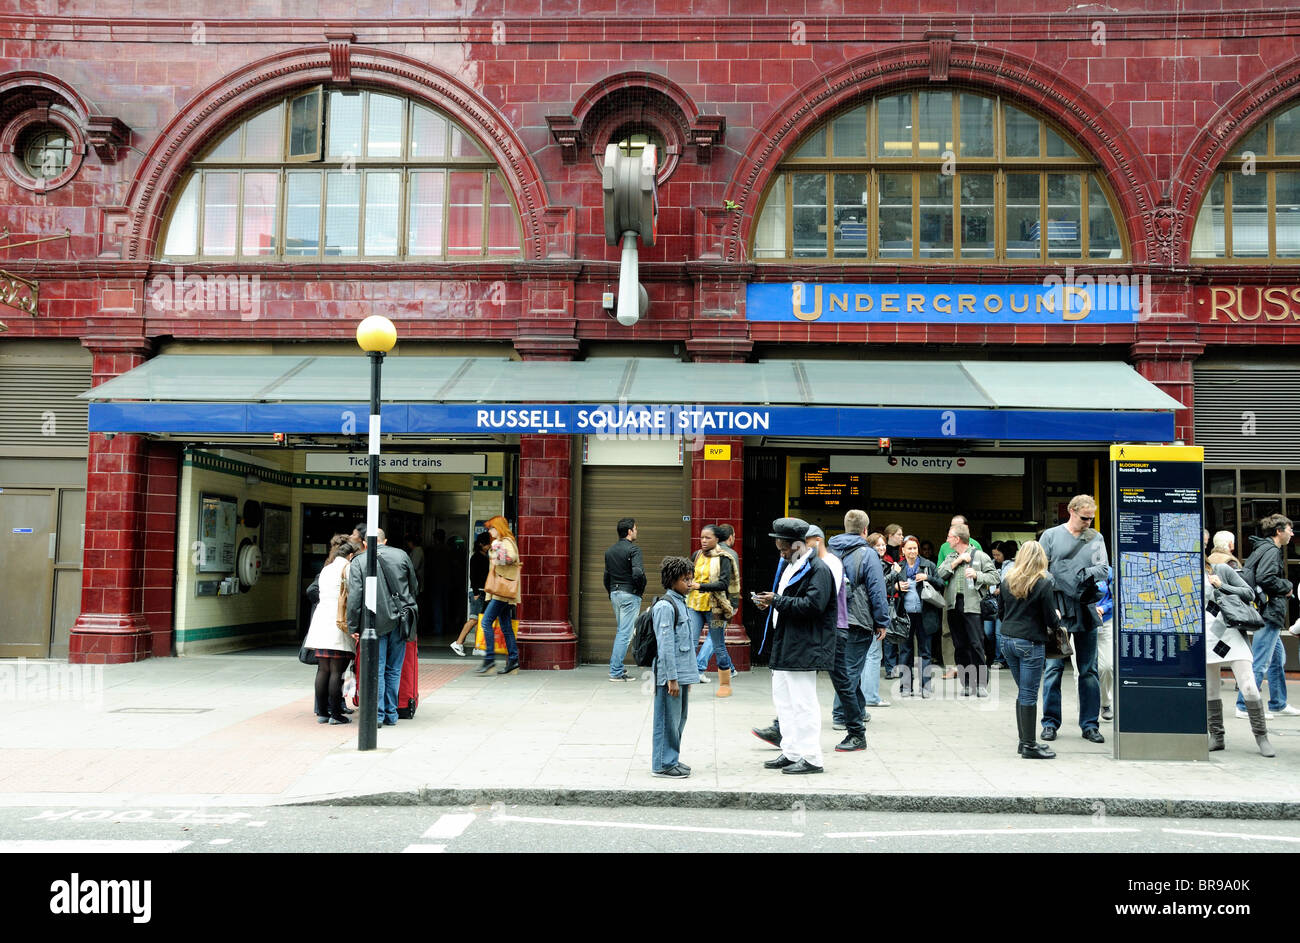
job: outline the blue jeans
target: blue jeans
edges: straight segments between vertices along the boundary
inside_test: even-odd
[[[880,694],[881,666],[885,642],[876,638],[873,630],[871,634],[871,643],[867,653],[865,663],[861,677],[860,689],[867,707],[880,704]]]
[[[899,646],[892,642],[886,641],[882,643],[882,662],[886,672],[892,674],[894,670],[902,660],[900,657]]]
[[[398,697],[401,674],[406,652],[406,639],[401,636],[399,628],[378,637],[379,697],[377,701],[377,718],[380,723],[387,721],[394,723],[398,720],[397,713]]]
[[[517,665],[519,658],[512,623],[513,608],[510,603],[494,599],[489,601],[482,617],[482,623],[484,635],[485,665],[493,665],[495,656],[494,622],[499,622],[506,644],[508,656],[508,665]]]
[[[1045,654],[1045,645],[1014,637],[1001,637],[999,654],[1006,661],[1012,677],[1018,688],[1018,704],[1037,706],[1039,690],[1044,672]]]
[[[1277,674],[1282,676],[1277,684],[1272,670],[1281,649],[1280,628],[1266,622],[1263,627],[1254,632],[1251,647],[1253,672],[1257,688],[1262,686],[1263,680],[1267,674],[1270,689],[1269,710],[1277,710],[1286,705],[1285,694],[1281,695],[1282,706],[1276,706],[1279,698],[1278,690],[1285,691],[1285,678],[1282,669],[1278,669]],[[1237,697],[1237,710],[1245,711],[1244,699],[1239,691]]]
[[[640,608],[640,597],[628,592],[614,590],[610,595],[618,625],[609,666],[611,679],[625,676],[626,672],[624,661],[634,628],[634,624]]]
[[[656,686],[653,713],[652,771],[659,772],[676,766],[680,759],[680,745],[688,714],[688,695],[691,685],[680,685],[680,694],[676,697],[669,696],[667,683]]]
[[[993,657],[990,662],[1001,659],[1001,647],[1000,620],[983,620],[983,632],[985,639],[986,648],[987,648],[989,639],[993,638]]]
[[[1268,682],[1270,693],[1268,706],[1271,711],[1282,711],[1288,704],[1285,671],[1285,663],[1286,653],[1279,633],[1268,672]]]
[[[866,709],[866,701],[861,689],[862,674],[873,635],[856,629],[837,629],[834,666],[831,672],[831,679],[836,695],[832,710],[833,718],[836,723],[843,723],[850,735],[862,737],[866,735],[863,720]]]
[[[911,624],[911,632],[908,641],[900,645],[901,652],[899,664],[903,667],[900,690],[904,696],[910,695],[913,689],[914,674],[913,653],[919,654],[921,687],[925,691],[931,691],[932,681],[930,670],[932,638],[925,626],[922,613],[908,613]]]
[[[716,652],[718,670],[731,670],[733,666],[725,646],[725,621],[712,619],[709,612],[690,609],[692,638],[697,638],[704,629],[705,619],[709,619],[709,637],[701,645],[697,658],[697,666],[701,672],[707,667],[710,656]]]
[[[1097,630],[1070,633],[1078,670],[1079,725],[1082,730],[1097,729],[1099,725],[1100,689],[1097,665]],[[1060,728],[1062,719],[1061,690],[1064,659],[1047,659],[1044,674],[1042,727]]]

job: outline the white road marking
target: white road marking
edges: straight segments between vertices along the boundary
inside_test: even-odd
[[[477,816],[473,813],[465,813],[463,814],[444,814],[430,827],[423,833],[422,837],[432,839],[454,839],[458,837],[471,825]]]
[[[53,853],[70,854],[93,853],[168,853],[178,851],[190,845],[191,841],[153,840],[105,840],[88,839],[84,840],[0,840],[0,853]]]
[[[825,833],[827,838],[875,838],[898,837],[925,837],[930,836],[941,837],[979,835],[990,835],[1066,834],[1075,833],[1104,834],[1137,832],[1141,829],[1133,828],[1070,827],[1072,828],[1014,828],[906,830]]]
[[[267,825],[267,821],[250,821],[244,824],[249,827],[263,827]]]
[[[580,820],[570,820],[499,815],[492,818],[492,822],[508,822],[570,826],[582,826],[639,830],[666,831],[799,838],[805,833],[784,831],[712,827],[706,827]]]
[[[233,839],[229,838],[217,838],[219,839],[214,839],[209,842],[210,845],[224,845],[233,842]]]
[[[446,849],[446,845],[440,844],[412,844],[403,849],[403,853],[443,853]]]
[[[1244,833],[1228,833],[1209,831],[1185,829],[1161,828],[1164,833],[1198,836],[1232,838],[1253,840],[1276,841],[1295,843],[1300,843],[1300,837]]]

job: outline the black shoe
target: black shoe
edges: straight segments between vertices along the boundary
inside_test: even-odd
[[[689,775],[693,769],[689,765],[679,762],[676,764],[678,768],[685,771]]]
[[[870,713],[864,711],[863,718],[863,723],[869,723],[871,719]]]
[[[474,671],[475,674],[484,675],[492,673],[495,667],[494,663],[490,662],[482,665]]]
[[[802,759],[797,762],[782,769],[783,774],[806,774],[821,773],[824,771],[823,767],[813,765],[808,763],[806,759]]]
[[[347,724],[351,723],[351,719],[341,714],[339,715],[328,717],[328,723],[331,725]]]
[[[765,769],[783,769],[789,766],[795,765],[796,761],[789,759],[782,754],[782,755],[772,760],[767,761],[763,764]]]
[[[518,662],[512,662],[514,663],[509,663],[502,669],[497,672],[498,676],[504,676],[518,671],[520,666]]]
[[[345,705],[342,707],[341,712],[346,715],[350,715],[355,713],[354,709],[350,708]]]
[[[387,720],[387,719],[382,722],[382,726],[392,727],[397,725],[397,722],[394,720]]]
[[[752,728],[752,733],[761,740],[779,749],[781,741],[781,734],[779,729],[776,725],[766,728]]]
[[[330,717],[327,715],[317,715],[317,724],[325,724],[330,721]]]
[[[1087,728],[1082,731],[1082,737],[1091,742],[1100,744],[1105,742],[1105,738],[1097,728]]]
[[[679,765],[662,770],[652,771],[653,776],[666,778],[687,778],[691,773]]]
[[[866,742],[865,737],[860,736],[848,735],[835,747],[835,752],[851,752],[862,751],[866,749]]]
[[[1056,727],[1045,726],[1042,728],[1041,739],[1045,741],[1053,741],[1057,738]]]
[[[1034,743],[1023,744],[1019,754],[1024,758],[1031,759],[1051,759],[1056,757],[1056,753],[1045,745],[1034,742]]]

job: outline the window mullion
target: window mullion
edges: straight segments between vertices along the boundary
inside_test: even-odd
[[[872,167],[867,174],[868,193],[867,210],[868,236],[868,261],[879,261],[879,171]]]
[[[786,229],[786,260],[793,261],[793,201],[794,175],[787,172],[784,184],[784,197],[786,205],[785,225]]]
[[[486,257],[490,241],[489,233],[491,188],[492,180],[490,171],[483,171],[483,194],[481,210],[481,254]]]
[[[961,232],[962,221],[961,210],[961,175],[955,173],[952,177],[953,189],[952,203],[953,217],[953,258],[954,262],[961,260],[961,251],[962,247]],[[954,147],[958,146],[955,139]]]
[[[1267,252],[1268,260],[1273,261],[1276,257],[1276,175],[1271,171],[1266,171],[1266,223],[1268,231]],[[1272,122],[1270,122],[1270,134],[1272,130]]]
[[[911,190],[911,240],[912,260],[916,263],[920,258],[919,208],[920,192],[919,181],[920,175],[919,171],[914,170],[910,175],[912,183]],[[917,130],[914,122],[914,149],[916,146],[916,138]]]
[[[1039,227],[1038,231],[1040,247],[1040,262],[1045,263],[1047,260],[1048,236],[1047,229],[1048,203],[1047,179],[1048,175],[1046,171],[1039,171],[1040,184]],[[1040,148],[1041,144],[1041,121],[1040,123]]]
[[[198,194],[197,217],[197,226],[195,242],[195,258],[202,258],[205,253],[204,237],[205,227],[207,172],[202,172]]]
[[[1090,249],[1090,239],[1091,175],[1084,172],[1081,176],[1081,224],[1080,231],[1081,257],[1086,261],[1091,260]]]
[[[1233,258],[1232,233],[1232,180],[1233,176],[1231,172],[1224,171],[1224,245],[1225,258]]]
[[[244,189],[246,170],[241,170],[237,175],[235,193],[235,204],[236,213],[235,217],[234,248],[234,259],[240,259],[244,257],[243,244],[243,220],[245,204]]]
[[[287,172],[286,168],[279,168],[278,175],[277,198],[277,222],[275,236],[277,240],[277,251],[274,257],[277,261],[283,261],[287,256],[287,222],[288,202],[287,193],[288,185]]]

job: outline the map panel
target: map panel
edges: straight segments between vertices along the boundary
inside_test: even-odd
[[[1123,591],[1123,626],[1125,631],[1200,634],[1203,621],[1199,602],[1198,583],[1202,578],[1202,566],[1199,555],[1184,553],[1157,553],[1130,552],[1121,554],[1120,562]]]
[[[1160,513],[1158,517],[1158,528],[1159,550],[1169,552],[1199,552],[1202,548],[1202,522],[1200,514]]]

